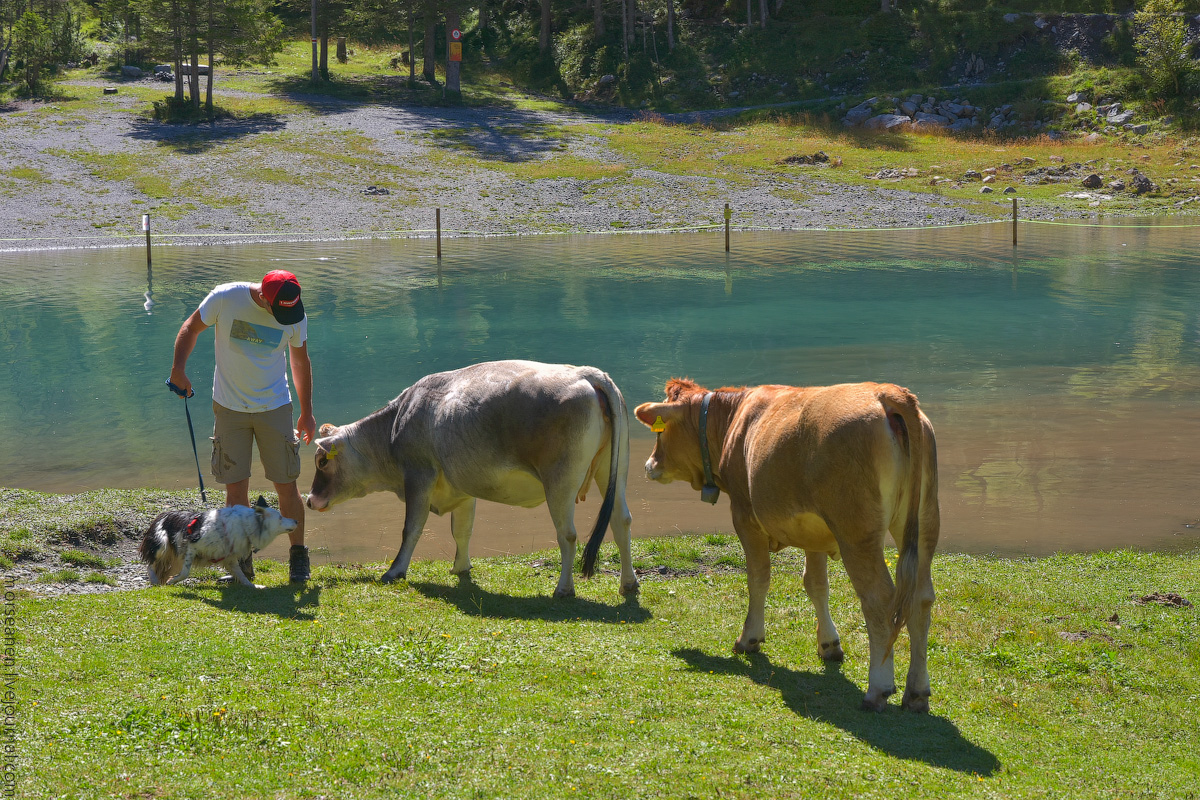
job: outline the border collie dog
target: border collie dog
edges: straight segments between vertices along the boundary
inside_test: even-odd
[[[183,511],[167,511],[155,518],[145,533],[139,549],[141,560],[148,565],[148,575],[152,585],[175,584],[187,578],[194,564],[218,563],[229,572],[237,582],[245,586],[255,586],[243,572],[238,562],[267,545],[278,535],[292,532],[299,524],[267,506],[261,495],[253,507],[237,506],[206,510],[198,513]]]

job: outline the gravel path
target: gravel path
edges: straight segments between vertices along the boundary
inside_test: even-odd
[[[734,227],[797,228],[941,225],[986,219],[965,211],[956,199],[873,186],[843,186],[821,180],[819,168],[753,181],[730,181],[633,168],[620,177],[527,177],[530,166],[554,154],[595,167],[623,161],[592,125],[625,125],[633,116],[478,108],[399,107],[300,97],[308,111],[260,119],[193,126],[152,124],[128,112],[140,102],[128,94],[103,97],[87,115],[17,103],[0,112],[0,250],[137,245],[142,212],[150,212],[160,244],[416,235],[434,228],[434,209],[441,207],[443,235],[565,233],[665,229],[720,224],[723,203],[732,205]],[[74,83],[78,93],[99,92],[102,83]],[[1050,208],[1027,216],[1061,216]]]

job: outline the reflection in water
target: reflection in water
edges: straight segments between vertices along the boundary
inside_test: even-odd
[[[1200,430],[1200,368],[1194,233],[1184,230],[1026,228],[1015,251],[1007,226],[878,234],[810,233],[742,235],[726,255],[720,235],[457,241],[453,256],[431,259],[423,242],[381,241],[160,249],[156,276],[148,266],[143,285],[137,249],[0,255],[0,289],[8,300],[0,322],[0,425],[20,433],[21,447],[0,450],[0,484],[53,491],[151,485],[185,489],[195,485],[190,441],[162,384],[179,324],[217,282],[257,279],[265,261],[284,259],[305,283],[318,422],[345,423],[369,414],[425,374],[500,357],[595,365],[612,374],[631,405],[661,398],[666,379],[685,375],[707,385],[891,380],[915,390],[938,432],[944,545],[947,549],[1044,553],[1062,549],[1195,546],[1199,471],[1193,456]],[[706,507],[686,486],[659,487],[641,477],[651,441],[635,422],[629,488],[637,535],[730,529],[728,509]],[[403,511],[396,498],[376,495],[310,518],[310,537],[338,558],[380,560],[395,555]],[[546,509],[517,510],[481,504],[473,549],[478,554],[555,545]],[[433,519],[419,553],[452,553],[448,523]],[[193,382],[204,388],[212,371],[212,340],[203,339],[190,362]],[[200,436],[213,423],[206,402],[193,413]],[[307,447],[302,486],[311,476]]]

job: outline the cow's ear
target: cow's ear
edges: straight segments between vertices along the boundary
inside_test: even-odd
[[[325,423],[320,426],[318,433],[319,437],[327,437],[337,433],[338,427],[329,423]]]
[[[682,408],[679,404],[671,403],[645,403],[638,406],[634,411],[635,417],[652,430],[659,426],[680,418],[682,414]]]

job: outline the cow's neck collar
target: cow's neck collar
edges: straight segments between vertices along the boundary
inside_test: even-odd
[[[704,475],[704,484],[701,490],[701,498],[704,502],[715,504],[720,494],[720,490],[715,484],[711,463],[708,443],[707,426],[709,405],[714,393],[708,391],[702,400],[701,405],[699,425],[699,436],[702,464]]]

